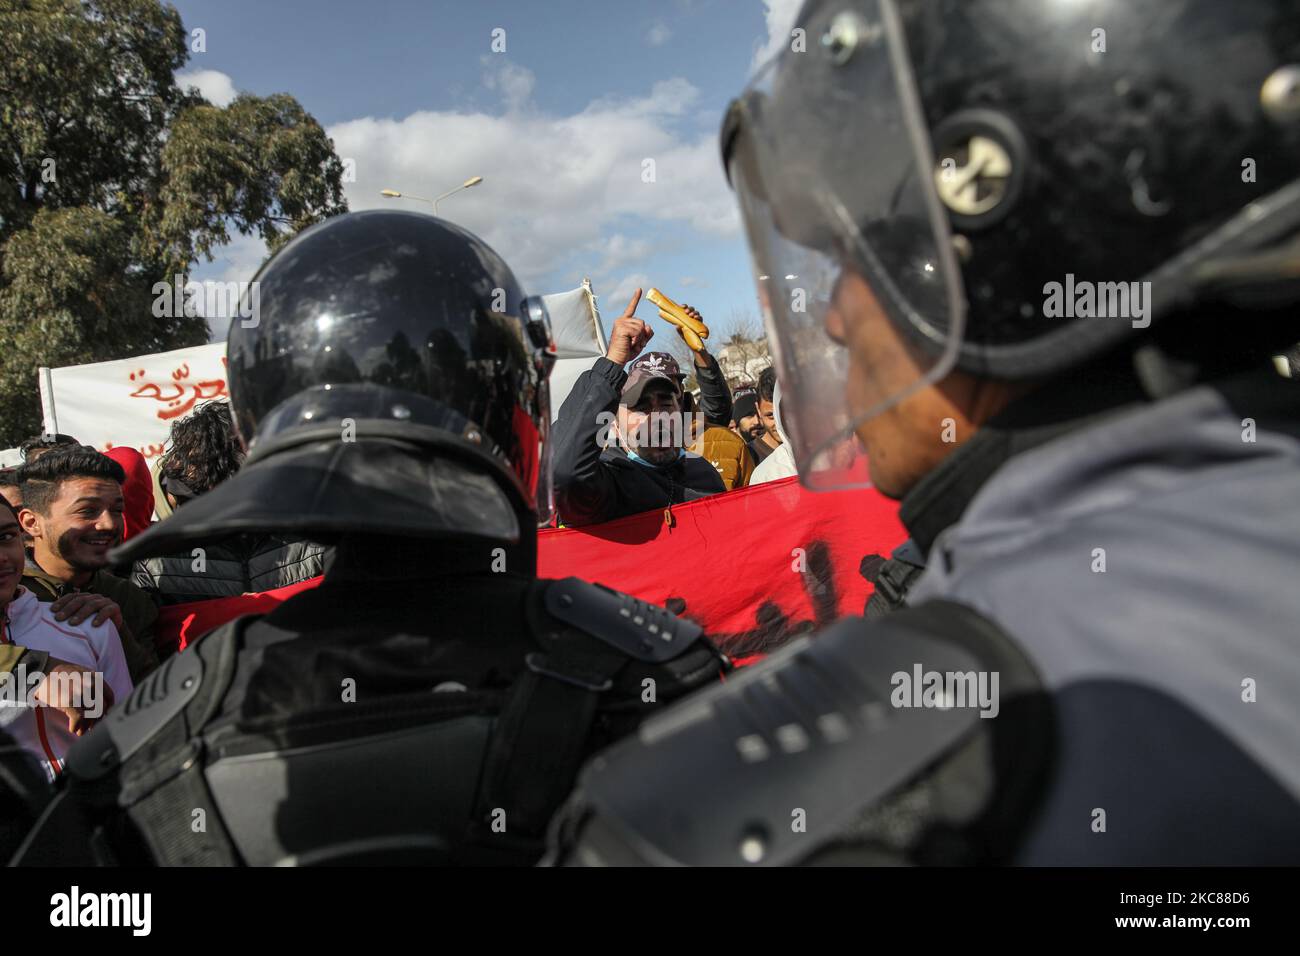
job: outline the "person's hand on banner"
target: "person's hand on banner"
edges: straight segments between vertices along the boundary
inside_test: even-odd
[[[638,357],[654,333],[647,323],[634,315],[643,291],[637,288],[622,316],[616,319],[610,336],[606,357],[617,364],[624,365]]]
[[[123,632],[123,622],[121,610],[118,604],[106,596],[92,593],[82,592],[62,596],[51,604],[51,608],[57,620],[66,621],[73,625],[79,625],[92,615],[96,615],[92,626],[98,626],[109,620],[113,621],[119,633]]]

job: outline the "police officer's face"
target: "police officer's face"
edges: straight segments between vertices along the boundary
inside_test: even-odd
[[[972,434],[976,426],[1006,405],[1013,393],[1012,387],[954,371],[937,383],[922,388],[857,425],[856,432],[868,458],[872,482],[884,494],[899,499]],[[825,322],[826,333],[849,352],[849,366],[846,385],[849,407],[855,420],[888,397],[899,394],[922,378],[930,364],[904,338],[887,316],[868,283],[846,267],[837,282]]]

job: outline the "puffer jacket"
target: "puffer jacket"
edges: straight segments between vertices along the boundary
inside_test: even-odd
[[[710,463],[719,472],[727,491],[746,487],[754,470],[754,463],[743,438],[725,426],[709,426],[690,449]]]
[[[241,534],[223,538],[190,552],[136,561],[131,581],[165,605],[266,591],[290,585],[321,575],[324,571],[329,548],[313,542],[269,534]]]

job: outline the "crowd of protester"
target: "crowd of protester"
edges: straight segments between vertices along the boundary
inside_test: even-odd
[[[193,551],[136,561],[131,582],[163,605],[272,590],[321,575],[328,550],[321,544],[254,531],[218,539],[196,556]],[[159,485],[171,510],[181,507],[233,475],[241,465],[244,455],[236,437],[228,404],[211,402],[174,426],[168,448],[158,462]]]
[[[166,449],[151,470],[142,453],[126,447],[98,451],[65,434],[34,436],[21,444],[22,465],[0,470],[0,605],[4,618],[0,641],[0,673],[19,677],[8,686],[27,687],[30,675],[44,675],[33,688],[32,706],[0,709],[2,728],[42,764],[51,778],[59,774],[67,747],[99,719],[113,700],[122,699],[176,649],[165,635],[155,634],[160,606],[272,590],[322,575],[331,552],[319,543],[257,532],[224,535],[185,553],[140,561],[128,567],[112,567],[109,553],[116,545],[148,528],[156,513],[164,518],[235,474],[244,457],[226,402],[209,402],[174,423]]]
[[[215,538],[201,547],[114,567],[111,549],[212,490],[240,470],[244,456],[227,403],[210,401],[174,423],[164,451],[151,466],[136,449],[114,447],[101,452],[61,433],[34,436],[21,444],[22,465],[0,471],[0,606],[4,611],[0,673],[64,674],[67,679],[42,683],[37,696],[44,707],[9,708],[6,730],[56,777],[68,746],[176,649],[156,630],[160,607],[277,589],[321,576],[331,560],[331,549],[320,543],[252,530]],[[651,332],[634,314],[639,293],[616,324],[607,353],[576,381],[554,424],[554,475],[560,524],[589,525],[648,511],[661,511],[670,525],[675,505],[795,473],[780,421],[780,396],[771,367],[752,381],[729,381],[705,345],[693,350],[694,392],[677,360],[668,352],[643,350]]]

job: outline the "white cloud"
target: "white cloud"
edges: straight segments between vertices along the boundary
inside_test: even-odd
[[[751,65],[751,70],[756,69],[782,50],[787,48],[791,40],[791,31],[804,0],[764,0],[765,8],[765,16],[768,34],[766,40],[757,45]]]
[[[634,273],[624,277],[613,287],[613,291],[601,298],[598,304],[601,312],[601,316],[607,329],[612,327],[613,321],[624,312],[635,289],[640,288],[644,291],[652,285],[648,275],[644,273]],[[647,318],[650,314],[639,306],[638,311],[638,318]],[[643,296],[642,305],[648,304]]]
[[[484,85],[490,90],[499,91],[508,111],[514,112],[522,108],[530,98],[535,84],[535,74],[526,68],[510,62],[497,55],[484,55],[479,60],[488,69],[483,78]]]
[[[236,97],[237,93],[230,75],[214,70],[196,70],[176,73],[175,80],[182,89],[192,86],[197,87],[206,100],[219,107],[225,107]]]
[[[646,39],[647,44],[652,47],[658,47],[663,45],[668,42],[672,35],[671,31],[663,21],[657,21],[651,26]]]
[[[482,112],[422,111],[397,119],[366,117],[329,127],[338,156],[355,159],[357,181],[345,185],[350,208],[429,208],[418,203],[381,198],[384,187],[432,197],[477,174],[485,181],[440,203],[440,213],[484,237],[510,264],[526,287],[546,292],[541,283],[559,283],[558,276],[591,275],[599,293],[607,290],[599,282],[615,281],[628,295],[643,275],[620,277],[619,269],[635,265],[651,251],[648,242],[627,235],[641,227],[664,226],[710,236],[736,236],[739,218],[719,162],[713,129],[684,136],[674,125],[699,100],[698,90],[680,77],[655,83],[646,97],[598,100],[570,115],[545,115],[532,103],[533,75],[504,62],[489,73],[492,88],[501,91],[507,107],[502,116]],[[654,160],[654,182],[643,181],[646,159]]]
[[[642,262],[652,253],[652,246],[648,240],[630,238],[620,232],[607,238],[600,239],[591,245],[593,249],[603,254],[603,259],[595,268],[597,272],[609,272],[629,264]]]
[[[701,131],[691,122],[701,97],[697,89],[682,77],[655,82],[644,96],[596,99],[575,114],[545,115],[533,105],[534,73],[499,56],[483,57],[483,85],[501,96],[504,112],[418,112],[400,119],[359,118],[329,128],[338,156],[355,161],[356,182],[344,184],[351,210],[381,207],[429,211],[427,203],[381,198],[380,189],[390,188],[433,197],[476,174],[485,182],[440,202],[439,213],[479,234],[504,256],[530,291],[554,292],[589,275],[607,305],[617,300],[620,314],[635,286],[648,287],[650,279],[643,271],[657,244],[640,233],[663,227],[689,234],[727,238],[738,234],[739,217],[719,163],[713,127]],[[235,234],[213,263],[196,266],[195,277],[226,282],[250,280],[266,255],[261,239]],[[231,78],[216,71],[197,71],[177,78],[197,87],[215,104],[234,97]],[[646,159],[654,160],[654,182],[643,181]]]
[[[267,256],[266,244],[256,235],[243,235],[231,228],[231,242],[214,250],[214,258],[211,264],[202,259],[190,270],[188,277],[191,281],[225,283],[250,281]],[[209,321],[209,341],[225,340],[231,316],[219,310]],[[202,304],[199,309],[199,314],[205,314]]]
[[[265,242],[257,235],[243,235],[231,228],[231,243],[214,251],[214,262],[207,266],[208,270],[216,270],[218,274],[213,277],[223,282],[237,282],[250,281],[266,257],[267,251]]]
[[[677,117],[685,115],[690,107],[699,100],[699,91],[686,79],[678,77],[654,83],[648,96],[629,100],[615,97],[605,97],[595,100],[585,108],[584,113],[618,112],[624,115]]]

